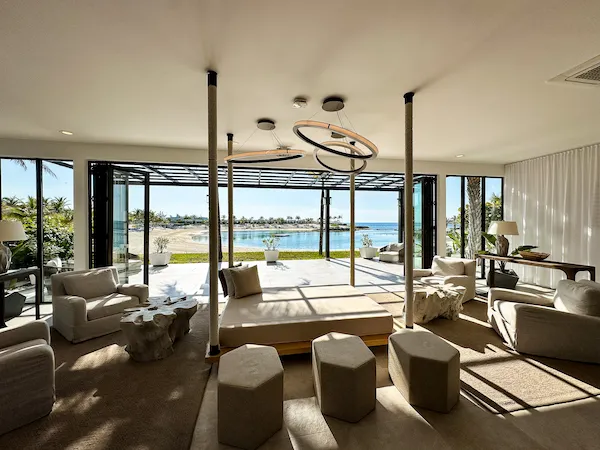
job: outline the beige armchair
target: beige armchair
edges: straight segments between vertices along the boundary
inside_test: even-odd
[[[519,352],[535,355],[591,363],[600,363],[600,284],[588,281],[578,282],[570,280],[561,280],[557,287],[557,292],[554,299],[547,296],[499,288],[491,288],[488,295],[488,320],[494,329],[510,347]],[[571,305],[568,304],[570,299],[578,300]]]
[[[469,259],[434,256],[431,269],[414,269],[413,273],[415,280],[426,285],[441,286],[448,284],[452,284],[464,287],[465,291],[463,302],[464,303],[475,298],[476,292],[476,261]]]
[[[50,331],[48,325],[43,321],[35,321],[16,328],[5,328],[0,330],[0,435],[36,420],[50,413],[55,400],[55,363],[53,350],[50,346]]]
[[[74,343],[80,342],[120,330],[120,321],[124,309],[134,307],[148,300],[148,286],[140,284],[131,285],[119,284],[117,269],[112,267],[98,269],[84,270],[56,274],[51,276],[52,284],[53,327],[68,340]]]

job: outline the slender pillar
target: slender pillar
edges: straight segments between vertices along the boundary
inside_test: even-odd
[[[405,197],[404,205],[405,207],[405,259],[404,263],[405,271],[405,328],[413,328],[413,305],[414,297],[413,280],[414,276],[413,272],[414,260],[414,222],[413,199],[413,100],[414,92],[409,92],[404,95],[405,103]]]
[[[403,242],[404,230],[404,226],[403,213],[404,215],[403,198],[405,189],[400,187],[399,191],[398,196],[398,243]]]
[[[466,223],[465,196],[466,192],[465,191],[465,182],[466,178],[463,176],[461,176],[461,248],[460,250],[461,254],[461,258],[465,258],[465,229]]]
[[[437,188],[436,201],[436,215],[437,237],[437,255],[443,256],[446,255],[447,251],[446,239],[447,235],[446,212],[446,187],[447,177],[445,173],[442,173],[437,176],[436,184]]]
[[[355,287],[355,176],[353,173],[350,178],[350,285]],[[355,170],[355,161],[351,160],[350,164],[351,170]],[[350,143],[354,146],[354,141]]]
[[[150,185],[149,174],[144,175],[144,226],[143,235],[144,243],[143,241],[144,252],[143,275],[143,281],[147,286],[149,283],[149,265],[150,243]]]
[[[326,188],[325,195],[325,256],[328,261],[330,258],[330,204],[331,200],[330,195],[330,190]]]
[[[228,161],[228,267],[234,267],[234,225],[233,202],[233,164]],[[233,133],[227,133],[228,151],[228,157],[233,154]]]
[[[75,270],[82,270],[90,267],[90,244],[91,240],[90,231],[90,204],[92,195],[90,187],[88,161],[82,157],[77,157],[73,159],[73,214],[74,236],[74,260]]]
[[[209,183],[209,308],[210,312],[209,327],[209,332],[210,354],[215,355],[219,353],[218,314],[218,287],[219,253],[219,228],[218,177],[217,154],[217,73],[213,71],[208,71],[208,161]]]
[[[36,319],[39,319],[39,303],[44,301],[44,289],[40,290],[38,287],[44,285],[44,247],[43,224],[43,210],[44,206],[43,191],[43,162],[40,158],[35,160],[36,172],[36,210],[37,214],[36,221],[37,260],[37,264],[39,269],[39,280],[36,280]]]

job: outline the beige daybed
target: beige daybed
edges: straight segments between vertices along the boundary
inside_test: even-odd
[[[393,332],[393,317],[387,310],[352,286],[314,286],[264,289],[262,293],[239,299],[229,299],[221,317],[219,332],[221,348],[225,351],[249,343],[274,345],[281,354],[303,353],[310,351],[310,341],[315,338],[333,331],[360,336],[370,346],[387,344],[387,336]]]

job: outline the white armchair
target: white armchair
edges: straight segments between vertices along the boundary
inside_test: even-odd
[[[600,316],[555,309],[554,305],[562,309],[564,300],[571,294],[582,295],[576,303],[579,307],[589,305],[593,314],[600,304],[600,284],[589,282],[580,283],[570,280],[561,280],[558,285],[555,300],[546,296],[499,288],[491,288],[488,295],[488,320],[494,329],[510,347],[519,352],[535,355],[583,362],[600,363]]]
[[[465,288],[465,293],[463,299],[463,303],[476,297],[476,261],[471,259],[455,258],[435,256],[432,265],[432,269],[414,269],[413,273],[416,280],[424,284],[436,286],[442,286],[448,284],[453,284],[457,286],[461,286]]]
[[[34,321],[19,327],[0,329],[0,435],[36,420],[50,413],[55,400],[55,363],[53,350],[50,346],[50,334],[48,325],[43,321]]]
[[[124,309],[134,307],[148,300],[148,286],[141,284],[119,284],[118,273],[115,267],[85,270],[56,274],[51,276],[52,284],[53,327],[69,341],[75,343],[107,334],[120,330],[120,321]]]

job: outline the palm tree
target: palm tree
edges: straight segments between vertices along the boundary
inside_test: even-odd
[[[55,197],[49,200],[45,200],[45,204],[47,205],[47,210],[49,213],[60,214],[64,213],[70,207],[68,200],[64,197]]]
[[[28,167],[27,163],[33,164],[34,162],[33,160],[15,159],[8,159],[26,171]],[[42,168],[45,173],[55,178],[57,178],[56,174],[52,171],[46,163],[42,162]]]
[[[481,177],[467,177],[467,192],[469,204],[468,207],[468,242],[466,250],[466,258],[475,259],[477,252],[481,245],[481,228],[482,224],[481,197]]]

